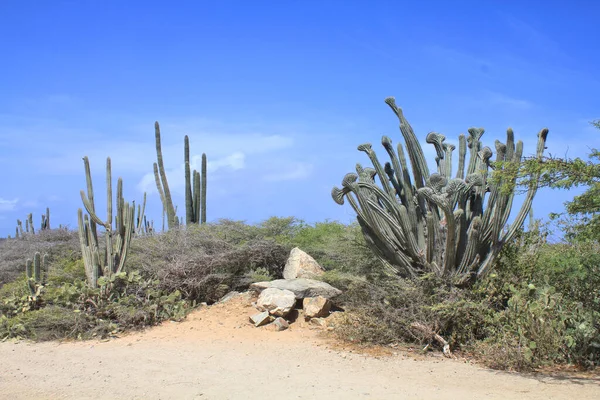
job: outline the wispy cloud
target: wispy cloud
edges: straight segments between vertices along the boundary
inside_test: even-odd
[[[267,174],[262,178],[266,181],[272,182],[285,181],[299,180],[308,178],[311,174],[314,168],[313,164],[298,162],[291,164],[285,168],[273,173]]]
[[[493,92],[488,92],[488,98],[491,103],[495,105],[507,106],[513,108],[521,110],[527,110],[533,108],[534,104],[527,100],[519,98],[512,97],[504,94]]]
[[[2,198],[0,198],[0,211],[14,211],[18,203],[18,199],[14,198],[16,199],[9,200]]]
[[[552,57],[555,61],[558,57],[563,60],[569,60],[570,58],[566,52],[561,49],[557,41],[542,33],[542,31],[536,28],[530,23],[528,23],[512,15],[501,13],[501,15],[506,22],[507,26],[518,39],[520,45],[527,49],[527,51],[532,52],[549,57]]]

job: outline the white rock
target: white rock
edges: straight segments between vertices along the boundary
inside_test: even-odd
[[[261,311],[267,311],[272,315],[282,317],[286,315],[295,307],[296,301],[296,296],[292,291],[275,288],[269,288],[262,291],[256,302],[256,307]]]
[[[303,305],[304,315],[309,318],[315,318],[326,317],[329,315],[331,308],[331,302],[326,298],[322,296],[316,297],[308,297],[303,300]]]
[[[297,247],[292,249],[289,257],[284,268],[283,275],[284,279],[307,278],[314,278],[321,275],[326,271],[308,254]]]
[[[250,322],[251,322],[257,327],[259,327],[268,324],[272,321],[273,321],[273,317],[269,314],[270,313],[266,311],[251,316],[250,318],[249,316]]]
[[[275,288],[292,291],[295,295],[297,299],[302,299],[308,297],[313,297],[322,296],[329,299],[336,297],[342,293],[340,290],[324,282],[310,279],[299,278],[295,279],[281,279],[269,281],[253,283],[250,287],[251,290],[259,293],[269,288]]]
[[[284,318],[280,317],[277,317],[272,323],[267,326],[268,329],[276,331],[281,331],[285,330],[289,328],[289,323]]]

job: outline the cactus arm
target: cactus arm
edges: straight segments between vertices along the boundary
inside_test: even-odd
[[[449,179],[451,178],[452,172],[452,156],[454,149],[455,151],[455,147],[453,144],[445,143],[444,142],[443,147],[445,153],[444,162],[444,169],[443,171],[445,176]]]
[[[171,195],[164,165],[161,142],[161,136],[159,123],[156,120],[155,125],[155,140],[157,156],[157,163],[161,186],[158,191],[162,189],[164,196],[164,205],[167,215],[167,223],[169,230],[177,226],[177,218]]]
[[[425,186],[425,177],[429,176],[429,170],[421,147],[412,128],[408,122],[404,117],[402,110],[396,106],[394,97],[389,97],[385,99],[386,104],[394,111],[400,122],[400,129],[406,143],[407,150],[411,164],[413,167],[413,172],[415,183],[417,189]]]
[[[465,178],[465,168],[466,146],[467,148],[466,138],[464,134],[460,134],[459,137],[459,155],[458,168],[456,178],[463,179]]]
[[[532,206],[533,200],[537,191],[540,174],[538,171],[535,175],[529,187],[526,197],[518,214],[508,231],[502,239],[502,244],[510,241],[523,224]],[[544,127],[538,134],[538,141],[536,155],[538,161],[542,159],[548,133],[548,129]]]
[[[99,266],[95,261],[93,254],[95,249],[93,243],[90,225],[86,214],[86,217],[84,221],[82,208],[78,209],[78,224],[80,244],[88,283],[91,287],[97,287],[97,273]]]
[[[207,158],[205,153],[202,154],[201,177],[201,223],[205,225],[207,218],[207,208],[206,210],[207,204]]]
[[[195,222],[196,218],[194,214],[193,200],[192,193],[192,182],[190,163],[190,158],[189,139],[187,135],[184,138],[184,157],[185,179],[185,195],[186,217],[186,225],[190,225]]]
[[[145,210],[146,206],[147,196],[146,192],[144,192],[143,201],[141,209],[138,208],[137,224],[137,228],[136,231],[138,234],[142,234],[144,228],[145,214]]]

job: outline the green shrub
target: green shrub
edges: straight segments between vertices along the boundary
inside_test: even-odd
[[[13,338],[27,338],[39,341],[43,341],[61,339],[74,339],[80,337],[91,337],[94,333],[94,328],[96,324],[93,318],[83,313],[61,307],[49,306],[41,309],[19,314],[11,319],[4,316],[0,317],[0,339]]]
[[[336,222],[327,221],[310,225],[304,225],[297,232],[292,241],[292,245],[298,247],[309,254],[327,270],[333,269],[357,275],[363,275],[375,273],[382,269],[382,265],[365,243],[363,235],[357,223],[346,225]]]

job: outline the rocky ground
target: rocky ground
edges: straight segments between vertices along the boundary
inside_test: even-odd
[[[170,322],[142,333],[136,333],[105,342],[49,343],[40,344],[7,342],[0,344],[0,398],[5,399],[327,399],[584,399],[599,399],[600,381],[593,378],[531,376],[487,370],[458,359],[446,359],[440,356],[418,357],[411,353],[373,350],[366,353],[351,347],[343,347],[327,335],[327,330],[299,319],[282,332],[265,326],[257,329],[247,318],[258,313],[247,296],[237,296],[227,302],[198,310],[181,323]]]

